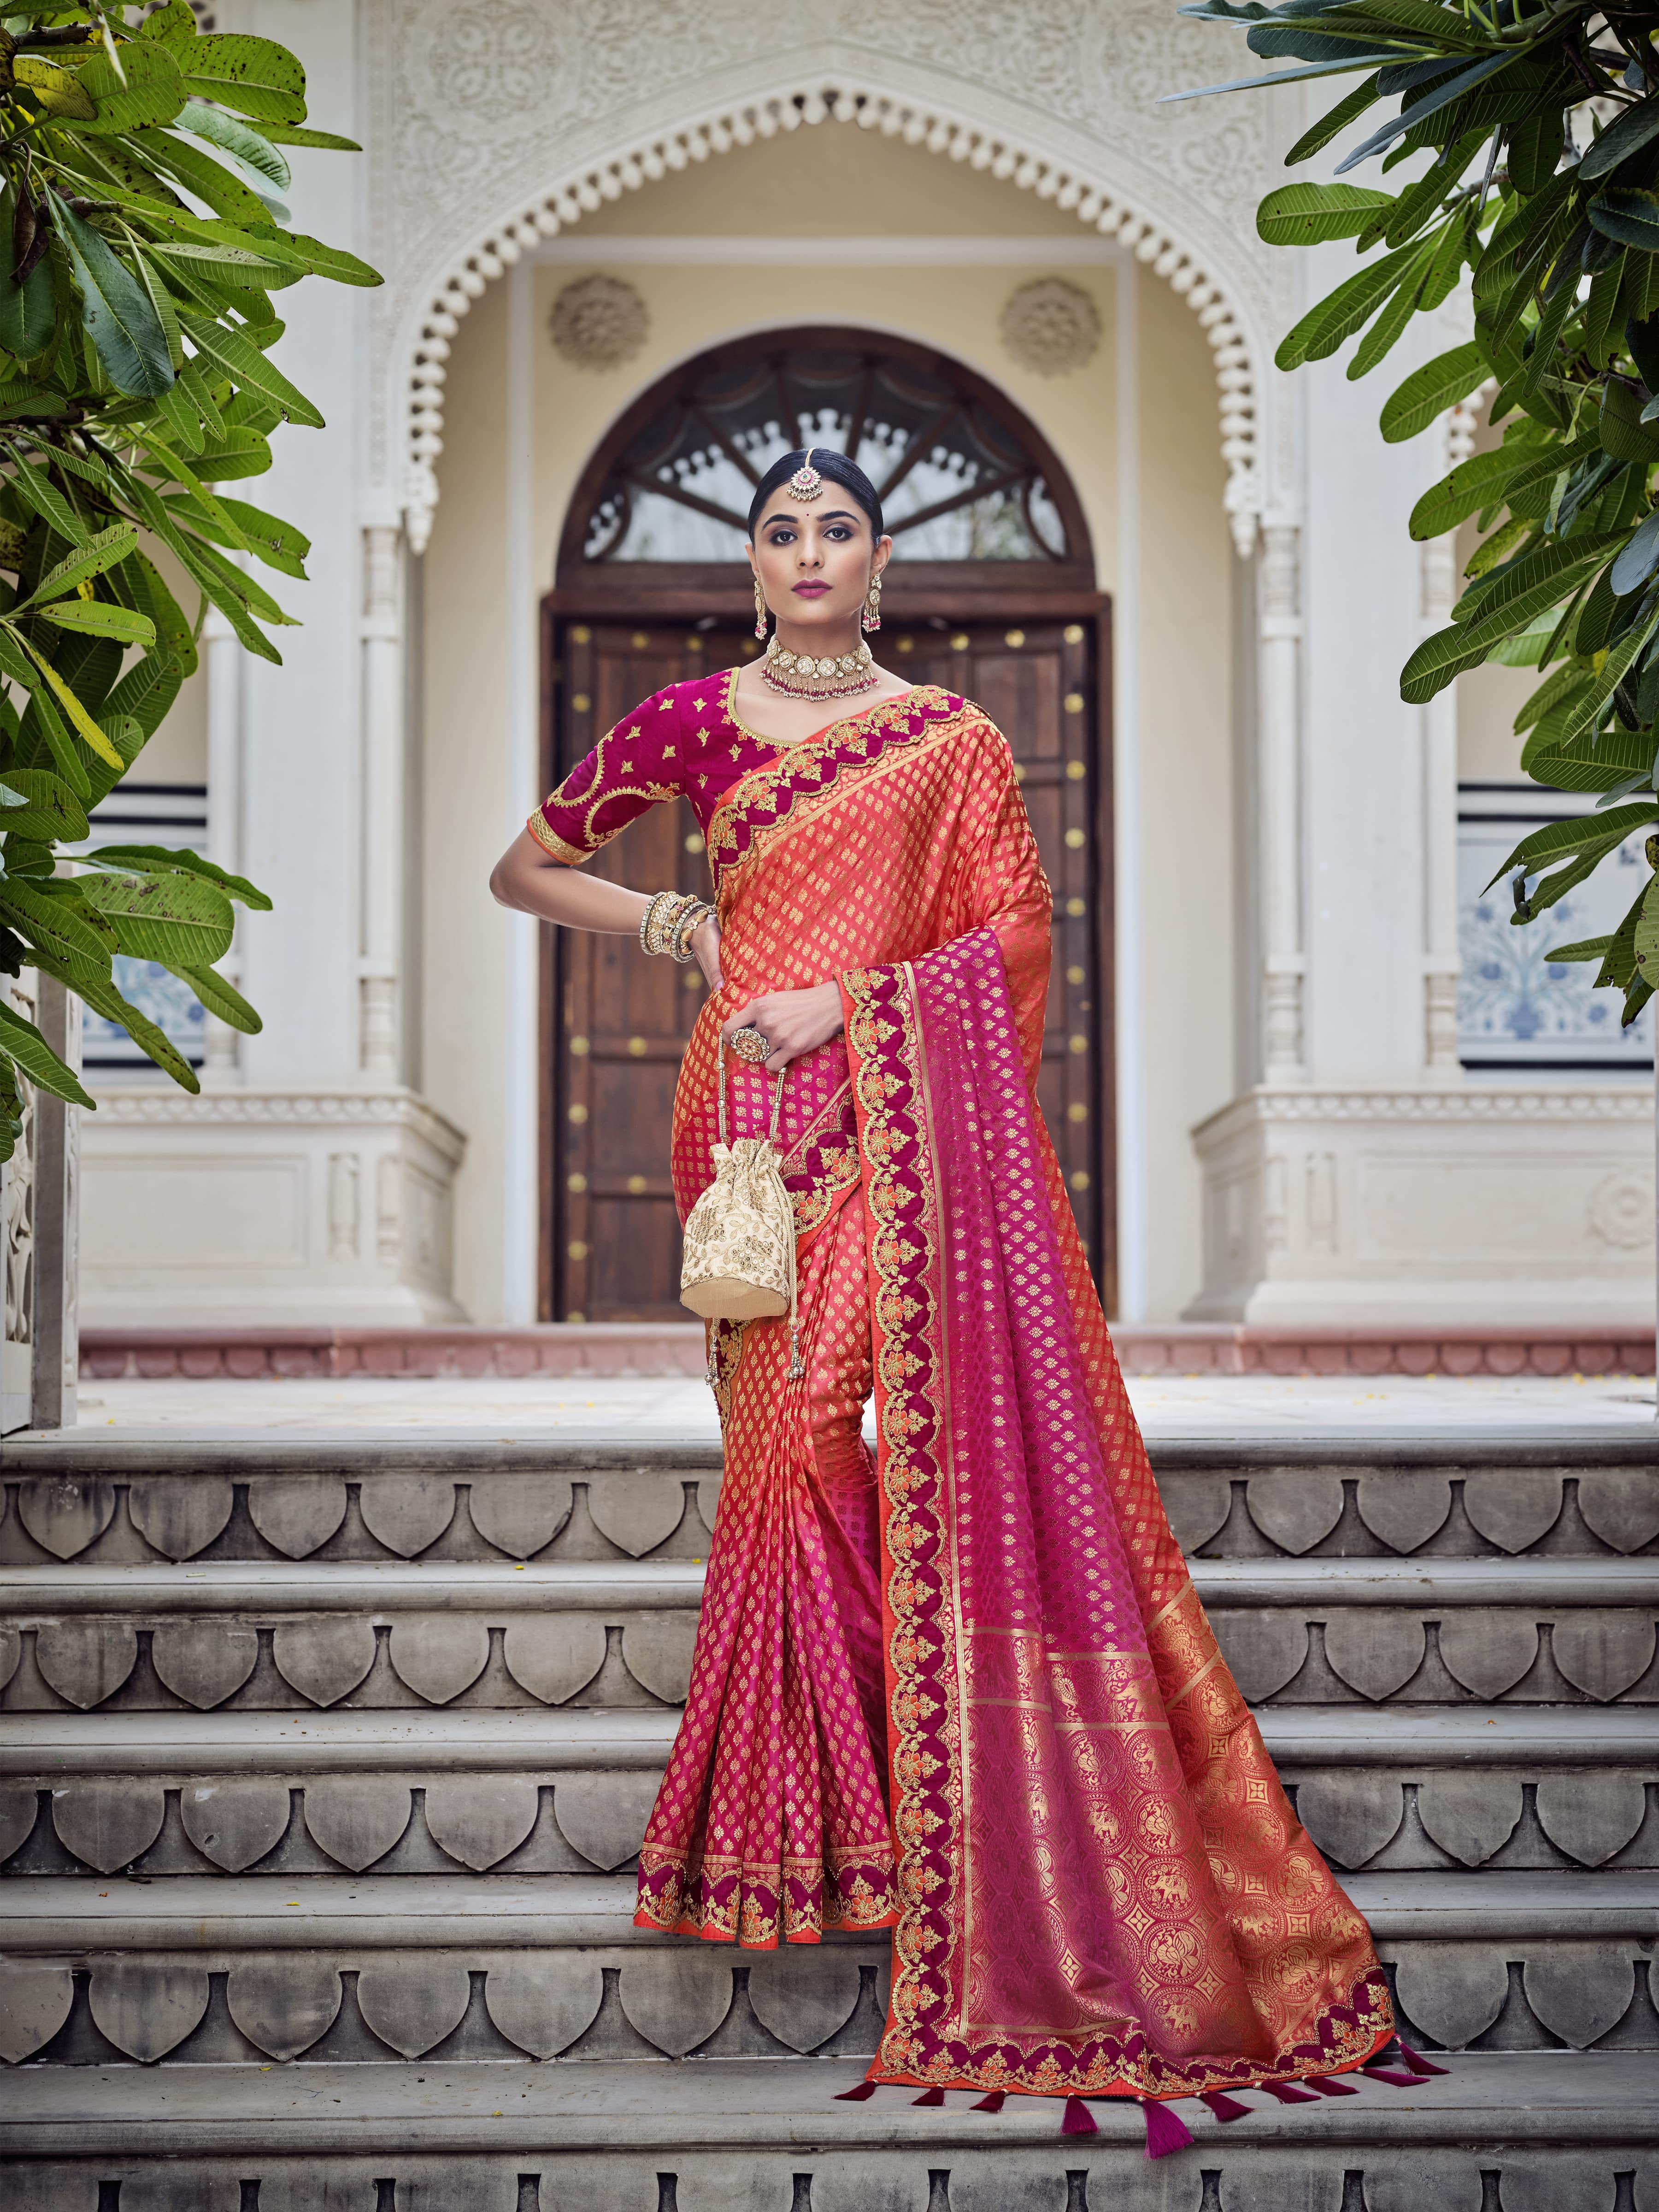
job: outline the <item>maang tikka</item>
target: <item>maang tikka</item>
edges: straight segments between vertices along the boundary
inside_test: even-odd
[[[860,618],[861,628],[866,633],[878,630],[881,626],[880,602],[882,589],[882,576],[878,571],[872,575]]]
[[[756,574],[753,584],[756,613],[755,636],[759,640],[764,640],[767,635],[767,622],[768,608],[760,579]]]

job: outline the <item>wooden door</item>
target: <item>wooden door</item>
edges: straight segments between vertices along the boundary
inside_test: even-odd
[[[976,700],[1008,736],[1054,901],[1054,956],[1038,1093],[1097,1279],[1109,1309],[1115,1291],[1110,768],[1106,641],[1100,620],[1026,619],[1021,623],[890,623],[878,642],[884,662],[917,683],[936,683]],[[678,1297],[679,1240],[668,1171],[670,1119],[678,1067],[704,992],[698,969],[641,957],[632,939],[550,929],[544,932],[544,1063],[551,1075],[544,1095],[543,1317],[598,1322],[684,1320]],[[657,689],[753,655],[754,640],[737,627],[558,619],[547,617],[547,787],[550,787],[616,720]],[[587,864],[597,874],[643,889],[708,889],[702,838],[689,807],[678,802],[653,808]]]

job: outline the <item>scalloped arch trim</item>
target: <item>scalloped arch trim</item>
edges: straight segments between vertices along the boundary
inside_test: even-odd
[[[401,501],[410,547],[426,550],[440,495],[434,465],[442,447],[445,367],[461,319],[489,285],[543,239],[554,237],[606,203],[733,148],[832,120],[875,131],[961,161],[1076,213],[1080,221],[1131,250],[1194,310],[1212,348],[1218,385],[1221,454],[1228,470],[1224,503],[1235,544],[1243,557],[1252,552],[1263,503],[1259,437],[1261,379],[1243,323],[1222,286],[1161,224],[1076,171],[1057,165],[998,134],[908,99],[826,80],[796,91],[739,103],[578,173],[492,231],[460,261],[421,316],[403,396]]]

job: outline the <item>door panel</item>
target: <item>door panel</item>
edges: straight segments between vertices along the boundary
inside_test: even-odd
[[[878,642],[884,663],[917,683],[937,683],[978,702],[1007,735],[1054,902],[1054,952],[1038,1091],[1096,1278],[1109,1306],[1115,1288],[1110,890],[1110,752],[1104,726],[1103,653],[1097,621],[911,625],[890,619]],[[672,1100],[680,1058],[704,994],[699,972],[641,957],[632,939],[549,930],[543,1043],[551,1077],[544,1131],[544,1316],[596,1321],[684,1321],[678,1298],[679,1241],[667,1170]],[[753,638],[738,629],[550,619],[548,787],[587,751],[597,737],[654,690],[754,654]],[[641,889],[708,890],[702,842],[690,808],[678,802],[655,807],[587,864],[595,874]]]

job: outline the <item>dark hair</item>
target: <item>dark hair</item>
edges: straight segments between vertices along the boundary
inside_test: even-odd
[[[884,532],[880,499],[868,477],[845,454],[830,447],[810,448],[811,465],[827,480],[842,485],[867,515],[878,540]],[[763,475],[753,497],[748,516],[748,526],[751,542],[760,519],[774,493],[808,460],[806,449],[797,449],[781,455]]]

